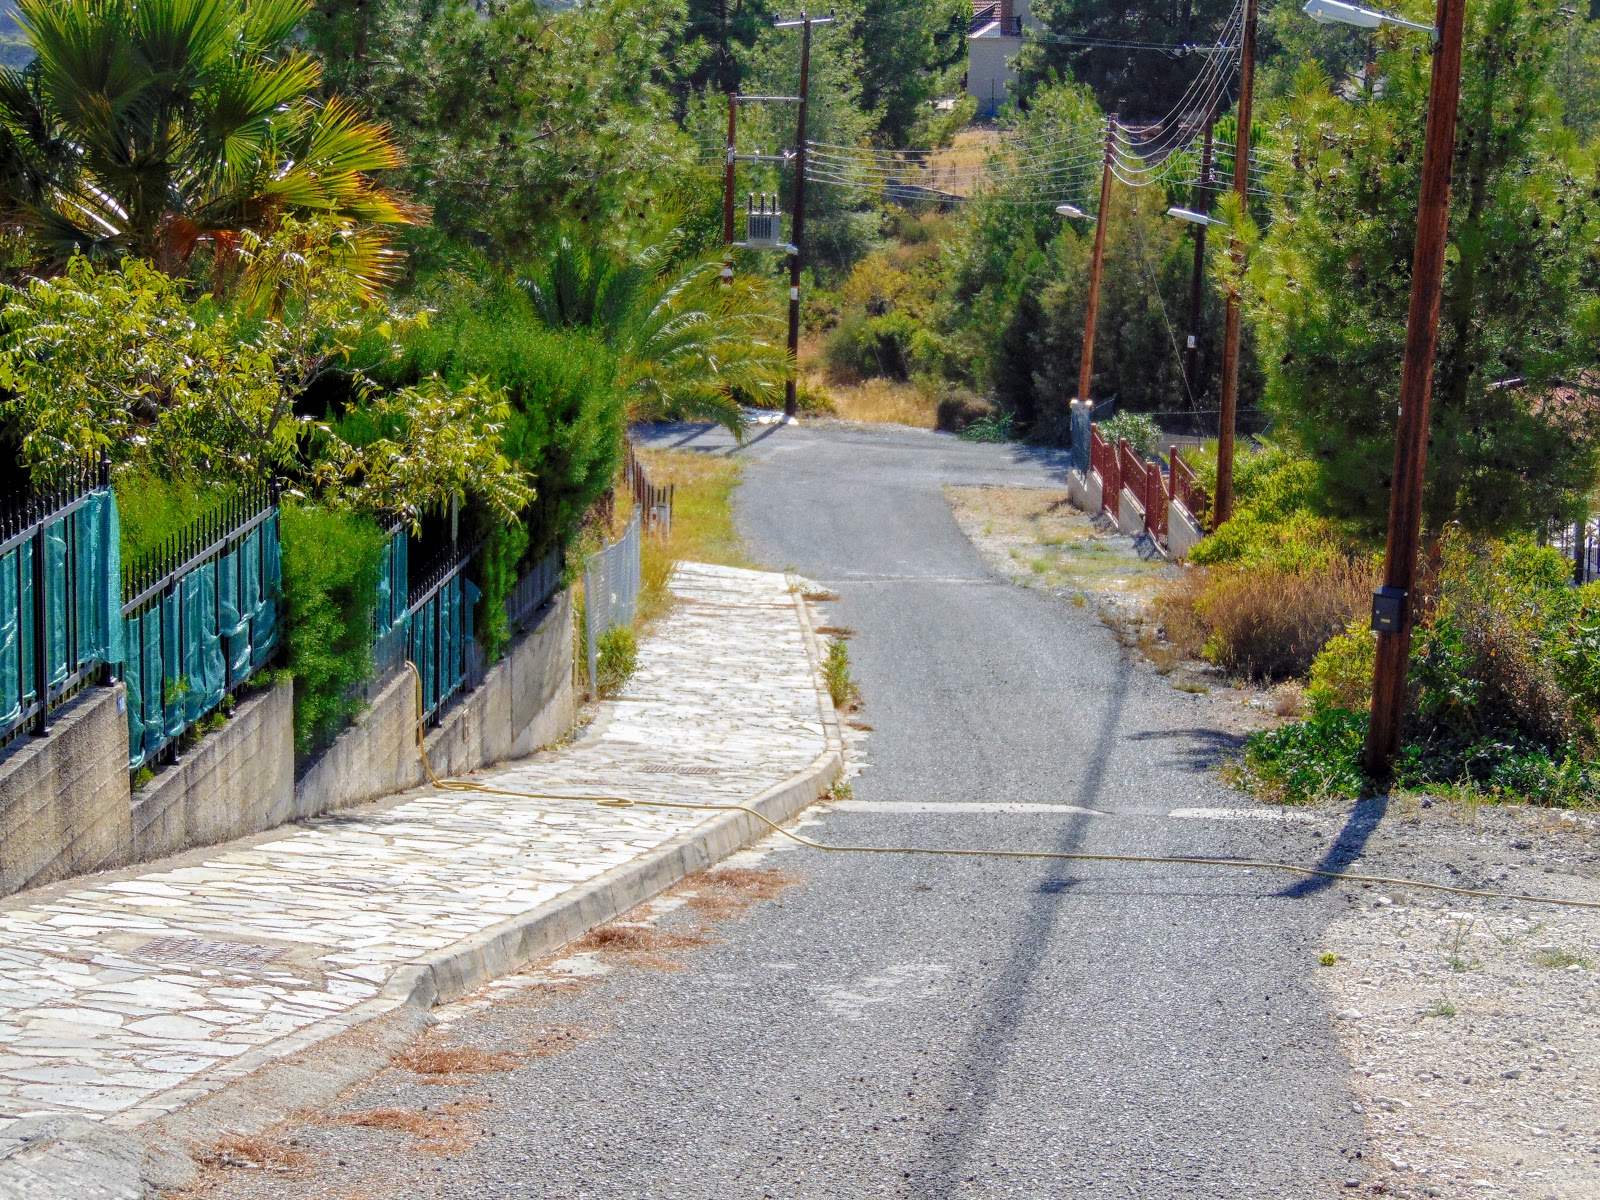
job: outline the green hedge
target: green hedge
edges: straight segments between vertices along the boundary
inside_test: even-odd
[[[296,751],[302,757],[329,743],[364,706],[360,690],[372,674],[373,621],[384,533],[372,518],[298,505],[285,505],[280,513],[287,665],[294,678]]]

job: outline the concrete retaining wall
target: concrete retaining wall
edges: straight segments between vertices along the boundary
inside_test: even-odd
[[[1145,515],[1144,508],[1130,490],[1124,487],[1121,491],[1118,500],[1117,519],[1119,531],[1123,534],[1132,537],[1137,537],[1145,531]]]
[[[1169,504],[1167,547],[1172,558],[1180,560],[1186,559],[1190,551],[1204,536],[1204,532],[1199,523],[1180,502],[1174,501]]]
[[[0,757],[0,896],[94,870],[116,867],[129,860],[130,819],[126,701],[122,686],[89,689],[55,714],[47,737],[38,740],[25,735]]]
[[[524,756],[558,739],[573,723],[575,708],[572,674],[571,593],[563,592],[552,601],[539,624],[515,642],[504,658],[488,671],[482,685],[456,703],[426,740],[429,761],[437,775],[460,774],[497,761]],[[305,772],[294,788],[297,816],[312,816],[356,805],[420,784],[425,777],[415,742],[416,701],[414,676],[405,670],[381,691],[369,709]]]
[[[209,735],[137,793],[130,796],[125,698],[121,687],[92,689],[59,711],[46,739],[24,738],[0,758],[0,896],[83,873],[145,861],[271,829],[284,823],[349,807],[419,785],[425,777],[415,743],[415,684],[407,671],[386,685],[366,712],[298,779],[294,776],[292,685],[287,684],[243,701],[225,726]],[[576,705],[572,677],[572,595],[565,591],[551,601],[538,625],[516,641],[479,687],[458,701],[427,739],[429,761],[441,777],[528,754],[559,739],[572,726]]]
[[[1092,516],[1098,515],[1103,506],[1103,485],[1099,474],[1092,470],[1086,474],[1082,473],[1070,467],[1067,473],[1070,498],[1076,507]]]
[[[193,848],[232,840],[279,826],[295,818],[293,708],[293,685],[286,683],[240,702],[228,724],[201,739],[179,762],[165,769],[133,797],[129,861],[149,861]]]

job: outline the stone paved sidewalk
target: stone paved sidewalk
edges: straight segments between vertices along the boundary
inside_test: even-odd
[[[370,806],[230,849],[221,847],[168,869],[55,888],[0,903],[0,1118],[65,1112],[130,1126],[179,1108],[317,1024],[376,997],[398,969],[551,900],[711,819],[667,810],[603,808],[582,800],[526,799],[423,790],[397,804]],[[782,575],[692,564],[680,568],[672,584],[680,603],[640,650],[638,670],[619,699],[605,703],[585,736],[571,746],[479,775],[490,786],[575,796],[602,793],[692,801],[744,801],[812,766],[827,749],[824,709],[803,602]]]

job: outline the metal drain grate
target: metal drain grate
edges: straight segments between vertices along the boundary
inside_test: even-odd
[[[179,937],[161,937],[147,943],[131,953],[135,957],[164,962],[178,962],[207,966],[232,967],[250,967],[266,965],[284,954],[287,948]]]
[[[660,765],[652,765],[641,768],[642,773],[687,775],[694,776],[711,776],[719,773],[719,769],[710,767],[687,767]]]

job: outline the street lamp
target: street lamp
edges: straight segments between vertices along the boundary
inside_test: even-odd
[[[1333,0],[1310,0],[1305,11],[1319,21],[1330,20],[1370,29],[1386,22],[1429,31],[1437,43],[1429,95],[1410,301],[1400,389],[1397,433],[1383,584],[1374,595],[1371,625],[1377,636],[1372,708],[1365,758],[1368,773],[1377,781],[1388,782],[1400,746],[1414,608],[1412,601],[1420,541],[1429,416],[1448,230],[1452,168],[1459,103],[1465,0],[1438,0],[1439,27],[1435,29]]]
[[[1057,215],[1067,218],[1088,220],[1092,221],[1096,219],[1074,205],[1064,203],[1056,206],[1055,211]]]
[[[1436,42],[1440,37],[1437,27],[1411,21],[1391,14],[1336,0],[1308,0],[1303,9],[1304,13],[1319,24],[1342,24],[1367,29],[1375,29],[1387,24],[1430,33]]]
[[[1228,228],[1227,223],[1219,219],[1197,211],[1175,206],[1168,209],[1166,215],[1186,222],[1204,227]]]

